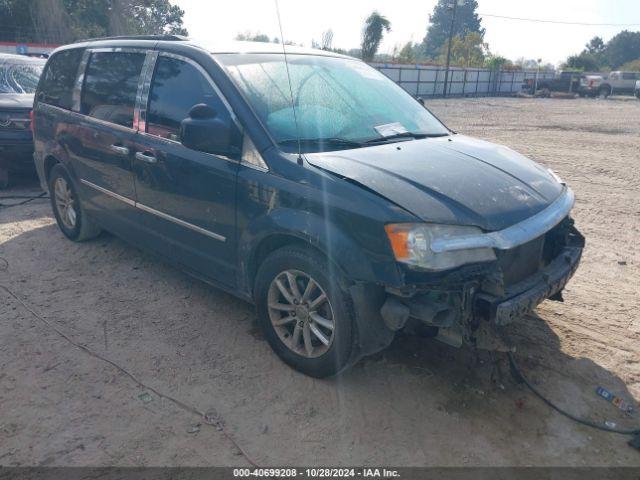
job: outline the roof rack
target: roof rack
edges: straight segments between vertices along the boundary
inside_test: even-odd
[[[181,35],[165,34],[161,34],[159,35],[133,35],[113,36],[93,38],[87,39],[83,41],[90,42],[94,41],[115,40],[145,40],[168,41],[186,41],[190,38]]]

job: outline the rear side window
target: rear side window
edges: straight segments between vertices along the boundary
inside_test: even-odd
[[[134,111],[139,80],[145,57],[145,53],[99,52],[91,55],[85,76],[81,99],[81,113],[95,118],[131,128],[133,127]]]
[[[72,103],[73,91],[78,73],[78,69],[84,50],[80,49],[73,49],[60,52],[52,56],[47,63],[40,85],[40,92],[37,98],[42,102],[66,109],[72,109]]]
[[[622,78],[625,80],[632,80],[636,79],[636,73],[631,72],[629,73],[624,73],[622,74]]]
[[[186,62],[172,58],[160,56],[157,62],[149,97],[149,105],[147,117],[147,132],[151,134],[176,141],[180,141],[179,134],[181,121],[187,118],[191,108],[198,104],[206,104],[214,109],[218,117],[226,120],[230,118],[228,111],[206,77],[194,66]]]

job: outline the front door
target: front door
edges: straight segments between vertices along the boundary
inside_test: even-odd
[[[205,103],[214,109],[218,117],[232,122],[231,114],[221,99],[209,76],[198,64],[189,59],[161,54],[158,56],[149,92],[146,113],[140,122],[140,131],[136,138],[134,165],[137,206],[143,213],[143,223],[156,237],[152,247],[171,256],[184,266],[232,288],[236,283],[235,193],[238,161],[189,149],[180,144],[180,125],[194,105]]]

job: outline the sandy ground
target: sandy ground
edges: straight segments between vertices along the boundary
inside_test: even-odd
[[[319,381],[294,372],[276,358],[256,327],[253,308],[191,278],[108,234],[86,244],[67,242],[54,224],[47,201],[0,209],[0,287],[0,465],[246,465],[249,459],[261,465],[459,465],[640,465],[640,453],[626,445],[627,437],[591,430],[558,415],[512,381],[502,357],[475,357],[424,338],[399,337],[389,350],[365,360],[338,378]],[[582,265],[565,292],[565,303],[548,302],[512,329],[524,371],[551,397],[577,414],[626,426],[640,423],[640,413],[626,419],[615,407],[594,395],[599,384],[636,403],[640,398],[640,158],[640,101],[627,100],[484,99],[429,101],[429,106],[454,130],[508,145],[557,171],[577,192],[575,219],[588,241]],[[50,327],[125,369],[150,388],[142,387],[123,372],[69,343]],[[216,428],[150,389],[202,411],[215,410]],[[0,196],[38,191],[36,183],[24,183]],[[2,288],[7,287],[41,319]]]

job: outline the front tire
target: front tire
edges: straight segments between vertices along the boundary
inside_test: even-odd
[[[254,292],[260,324],[271,347],[282,360],[295,369],[312,377],[322,378],[336,374],[348,365],[352,349],[354,321],[348,299],[348,294],[341,285],[345,285],[342,275],[324,256],[310,248],[291,246],[274,251],[262,264],[257,273]]]
[[[58,225],[60,229],[66,237],[73,241],[80,242],[96,237],[101,233],[100,227],[87,217],[85,210],[82,205],[76,189],[66,168],[61,164],[57,164],[51,170],[48,183],[52,208]]]

